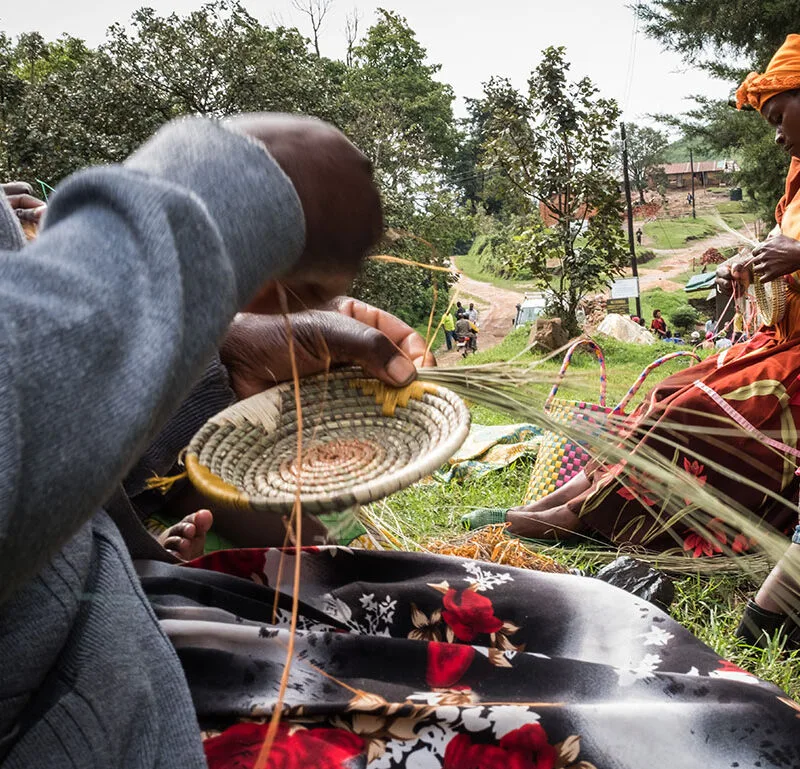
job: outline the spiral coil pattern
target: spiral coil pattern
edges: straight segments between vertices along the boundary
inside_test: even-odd
[[[300,392],[303,422],[302,461],[297,457],[297,433],[298,423],[293,385],[289,382],[236,404],[210,420],[193,439],[187,453],[189,477],[205,493],[213,495],[216,485],[223,491],[216,495],[230,503],[233,489],[239,494],[236,502],[261,511],[288,513],[292,509],[299,483],[302,508],[314,514],[372,502],[406,487],[434,471],[455,453],[469,432],[469,412],[458,397],[442,387],[416,384],[401,390],[388,389],[374,380],[365,380],[360,372],[352,370],[302,380]]]

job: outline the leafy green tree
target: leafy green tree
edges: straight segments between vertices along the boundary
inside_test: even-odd
[[[666,181],[661,167],[664,163],[665,150],[668,144],[668,138],[663,132],[648,126],[638,126],[633,123],[626,123],[626,130],[628,161],[628,166],[631,184],[638,193],[641,204],[645,202],[645,193],[650,187],[653,182],[657,187]],[[620,140],[620,156],[622,149]]]
[[[767,64],[772,55],[783,42],[787,34],[800,29],[800,6],[793,0],[771,0],[767,2],[754,2],[723,0],[640,0],[633,5],[635,11],[643,22],[646,33],[670,49],[682,53],[687,61],[725,79],[737,82],[749,69],[742,69],[742,61],[748,62],[751,68],[762,68]]]
[[[93,52],[69,37],[48,45],[36,37],[21,38],[13,52],[11,72],[22,79],[23,93],[5,127],[11,170],[27,179],[35,175],[52,182],[88,163],[116,162],[126,156],[166,120],[188,113],[217,117],[243,111],[271,110],[312,114],[342,124],[342,65],[313,55],[297,29],[270,29],[260,24],[237,3],[220,0],[187,15],[160,16],[146,7],[134,13],[129,28],[118,24],[111,27],[105,43]]]
[[[611,276],[619,273],[627,261],[621,222],[620,196],[615,174],[617,153],[611,135],[620,113],[615,101],[603,98],[588,78],[570,82],[564,48],[550,48],[543,51],[543,58],[530,77],[526,93],[517,92],[507,80],[494,79],[485,86],[484,106],[490,113],[484,150],[484,164],[488,169],[499,168],[523,196],[540,203],[546,221],[532,219],[514,246],[527,255],[528,269],[542,288],[551,290],[551,308],[572,334],[579,331],[575,313],[583,296],[605,284]]]
[[[800,29],[800,5],[792,0],[771,0],[767,2],[730,2],[726,0],[640,0],[633,5],[647,33],[667,48],[682,54],[687,62],[729,82],[732,92],[750,70],[762,70],[789,33]],[[697,98],[698,107],[687,115],[685,120],[671,118],[672,124],[680,126],[690,139],[699,138],[721,153],[736,151],[742,169],[737,180],[756,200],[763,219],[771,222],[775,205],[782,194],[788,159],[772,140],[772,129],[754,112],[737,113],[727,102]]]
[[[458,199],[446,177],[459,140],[452,111],[453,89],[436,79],[440,66],[428,62],[427,53],[403,17],[380,8],[377,20],[351,49],[352,66],[347,69],[343,81],[346,106],[345,131],[373,162],[384,199],[386,224],[391,230],[410,233],[429,242],[430,246],[410,237],[396,238],[382,247],[383,252],[408,259],[442,266],[447,264],[456,240],[466,234]],[[366,265],[354,289],[357,296],[392,311],[416,327],[427,319],[432,308],[435,284],[439,303],[445,303],[451,277],[422,268],[371,262]]]
[[[435,79],[441,65],[427,63],[427,53],[403,17],[379,8],[377,21],[353,50],[353,65],[345,74],[344,87],[352,112],[347,123],[348,132],[352,139],[372,160],[387,189],[413,189],[418,175],[437,171],[455,153],[457,137],[452,109],[453,96],[452,87]]]

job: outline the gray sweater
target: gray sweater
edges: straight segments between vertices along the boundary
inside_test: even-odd
[[[0,761],[3,767],[196,767],[204,765],[195,716],[179,663],[142,593],[117,528],[101,508],[201,375],[231,318],[265,279],[283,272],[297,260],[305,237],[302,210],[292,185],[262,147],[205,120],[187,120],[167,126],[122,166],[84,171],[67,180],[52,199],[45,226],[37,241],[17,253],[0,253],[0,561]],[[0,246],[14,250],[22,241],[4,202],[0,206]]]

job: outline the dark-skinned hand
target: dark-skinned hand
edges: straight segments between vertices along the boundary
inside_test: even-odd
[[[753,252],[753,259],[751,265],[753,274],[764,282],[770,282],[794,272],[800,269],[800,242],[784,235],[780,234],[760,244]]]
[[[300,376],[308,376],[342,364],[358,364],[369,374],[393,386],[404,386],[415,378],[416,366],[435,365],[435,358],[427,352],[424,339],[411,328],[394,316],[364,303],[342,298],[334,311],[311,311],[289,315],[293,336],[295,357]],[[283,317],[240,313],[234,320],[220,349],[221,360],[228,370],[233,390],[239,398],[248,397],[276,384],[291,379],[292,371],[287,341],[286,322]]]
[[[750,283],[750,271],[746,260],[742,259],[728,264],[723,264],[718,267],[716,271],[716,278],[715,282],[717,290],[724,295],[731,295],[733,292],[733,284],[737,283],[741,284],[743,290],[747,289]]]
[[[24,182],[11,182],[0,185],[9,202],[12,209],[21,221],[39,223],[46,209],[46,204],[32,195],[33,191],[32,186]]]
[[[360,267],[361,260],[382,235],[383,223],[380,197],[374,181],[371,162],[337,128],[316,119],[276,114],[246,114],[231,118],[225,123],[229,128],[261,142],[293,183],[304,212],[306,228],[305,250],[299,262],[305,280],[320,288],[311,300],[328,301],[346,289]],[[269,296],[257,298],[247,309],[258,312],[261,304],[271,308],[275,305],[274,288]]]

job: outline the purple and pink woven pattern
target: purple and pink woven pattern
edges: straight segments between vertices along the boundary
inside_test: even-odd
[[[605,361],[602,351],[596,343],[588,339],[576,341],[568,350],[558,376],[545,404],[545,408],[552,420],[565,425],[577,425],[588,440],[577,442],[558,432],[548,431],[544,434],[524,499],[525,503],[536,501],[558,489],[581,471],[591,459],[591,439],[599,437],[608,429],[609,416],[624,416],[625,409],[651,372],[666,362],[681,357],[689,357],[699,362],[699,356],[692,352],[680,351],[663,356],[645,368],[617,406],[612,409],[606,406],[607,383]],[[580,401],[568,401],[555,398],[575,351],[582,347],[594,353],[600,365],[600,396],[597,404]]]

